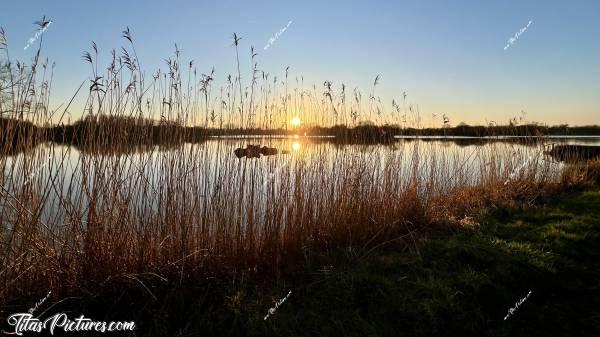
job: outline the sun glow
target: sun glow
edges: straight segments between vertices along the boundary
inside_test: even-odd
[[[294,117],[293,119],[292,117],[291,124],[295,127],[299,127],[302,122],[299,117]]]
[[[292,144],[292,148],[295,152],[296,151],[300,150],[301,146],[302,145],[298,142],[293,142]]]

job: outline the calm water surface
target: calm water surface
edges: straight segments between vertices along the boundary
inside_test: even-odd
[[[441,189],[448,189],[460,185],[473,185],[494,172],[516,172],[534,165],[559,169],[562,165],[543,154],[544,146],[551,144],[575,144],[600,145],[600,138],[592,137],[568,138],[553,138],[534,145],[515,141],[483,141],[465,138],[442,140],[435,137],[417,140],[399,139],[389,144],[340,144],[331,138],[280,137],[276,138],[229,137],[168,148],[157,147],[141,150],[132,148],[124,152],[90,153],[73,146],[43,144],[31,151],[0,159],[3,169],[2,185],[6,193],[2,200],[2,209],[14,208],[6,194],[18,195],[26,191],[34,191],[28,207],[38,210],[46,221],[61,221],[74,215],[69,210],[86,210],[90,200],[100,203],[123,202],[137,209],[136,214],[142,218],[150,212],[159,212],[165,207],[193,207],[198,203],[221,205],[228,200],[250,204],[259,209],[271,208],[278,199],[289,202],[291,193],[300,189],[316,189],[326,186],[329,193],[338,193],[351,177],[367,188],[384,188],[383,184],[391,179],[398,181],[417,179],[429,180]],[[233,152],[236,148],[243,148],[250,144],[278,148],[280,154],[258,158],[237,158]],[[175,195],[175,200],[164,200],[163,195]]]

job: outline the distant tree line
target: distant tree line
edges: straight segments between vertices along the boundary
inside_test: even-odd
[[[292,135],[311,136],[331,136],[351,142],[391,142],[395,136],[488,137],[517,136],[523,137],[560,136],[600,136],[600,125],[571,127],[567,125],[547,126],[537,124],[480,126],[471,126],[464,123],[454,127],[432,128],[406,128],[396,125],[386,125],[380,126],[365,124],[352,127],[341,125],[329,127],[310,127],[290,129],[273,129],[209,128],[193,126],[185,126],[181,123],[164,121],[159,122],[137,117],[107,116],[97,116],[90,115],[69,125],[39,126],[27,121],[22,121],[12,118],[0,117],[0,145],[11,148],[11,144],[23,143],[18,140],[28,139],[27,144],[33,145],[45,141],[82,146],[93,146],[99,148],[121,145],[149,145],[156,144],[171,145],[187,142],[198,142],[212,136],[261,135],[288,136]]]

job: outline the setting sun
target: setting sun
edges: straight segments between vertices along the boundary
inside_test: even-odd
[[[295,117],[291,120],[291,124],[295,127],[299,126],[302,123],[299,117]]]

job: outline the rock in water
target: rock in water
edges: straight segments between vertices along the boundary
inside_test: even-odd
[[[266,146],[263,146],[261,149],[261,154],[267,156],[274,155],[278,154],[278,150],[275,148],[270,148]]]
[[[246,157],[251,158],[259,158],[261,153],[261,150],[260,145],[248,145],[246,149]]]
[[[239,158],[243,157],[252,158],[260,158],[261,155],[266,156],[275,155],[279,153],[279,150],[275,148],[271,148],[266,146],[261,147],[260,145],[247,145],[246,149],[240,148],[234,149],[234,154]],[[282,153],[289,153],[289,151],[282,151]]]
[[[234,153],[238,159],[239,158],[246,156],[247,152],[246,149],[238,148],[234,150]]]

